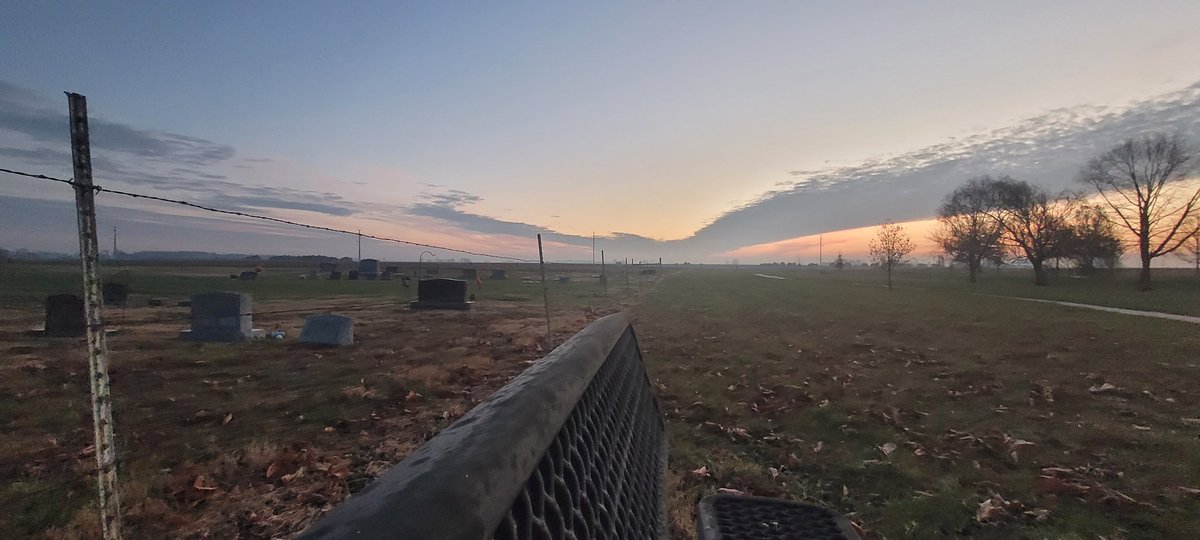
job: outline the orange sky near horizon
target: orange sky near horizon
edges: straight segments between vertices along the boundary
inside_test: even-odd
[[[868,255],[868,244],[878,231],[878,225],[826,232],[819,234],[802,236],[790,239],[747,246],[720,254],[722,258],[756,261],[797,262],[806,264],[820,259],[826,262],[833,261],[839,253],[846,259],[866,262]],[[933,218],[899,223],[917,247],[909,257],[916,262],[931,262],[938,256],[938,249],[929,236],[937,225],[937,220]]]

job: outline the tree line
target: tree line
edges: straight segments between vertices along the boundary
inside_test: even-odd
[[[983,263],[1027,262],[1032,268],[1036,285],[1048,284],[1047,264],[1058,261],[1070,261],[1080,273],[1090,274],[1101,268],[1114,268],[1126,250],[1126,237],[1140,260],[1139,290],[1151,289],[1151,260],[1173,253],[1194,264],[1200,274],[1200,186],[1183,183],[1194,171],[1195,153],[1181,137],[1153,134],[1126,140],[1089,161],[1079,172],[1077,182],[1090,187],[1098,202],[1088,203],[1083,193],[1071,191],[1051,193],[1041,187],[1006,176],[993,177],[988,175],[972,178],[949,194],[938,208],[938,226],[931,239],[954,261],[966,265],[970,282],[975,282]],[[890,288],[891,271],[914,247],[897,224],[885,223],[870,247],[872,257],[888,270]]]

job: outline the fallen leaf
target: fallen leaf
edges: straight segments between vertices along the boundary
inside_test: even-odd
[[[233,419],[234,418],[232,413],[228,413],[224,418],[222,422],[223,425],[230,423]]]
[[[335,430],[336,429],[331,426],[326,426],[323,431],[329,433],[331,433],[335,431]]]
[[[198,475],[195,479],[193,483],[193,488],[197,490],[204,491],[214,491],[218,489],[216,486],[211,483],[202,475]]]
[[[895,451],[897,447],[894,443],[888,442],[883,445],[878,447],[885,456],[889,456]]]
[[[993,499],[989,498],[979,504],[976,514],[976,520],[981,523],[995,519],[1007,513],[1006,512],[1003,507],[995,503]]]
[[[278,463],[272,462],[268,467],[265,473],[265,478],[271,478],[277,473],[279,468]]]
[[[1094,385],[1088,388],[1089,392],[1094,394],[1110,392],[1117,390],[1116,386],[1106,382],[1100,385]]]
[[[423,395],[411,390],[410,390],[405,397],[405,402],[411,402],[419,400],[423,398]]]
[[[768,471],[772,479],[776,479],[781,474],[779,469],[778,469],[774,467],[770,467],[769,466]]]
[[[1132,425],[1133,429],[1143,431],[1151,431],[1152,427],[1134,424]]]
[[[1046,509],[1034,509],[1023,512],[1025,513],[1023,514],[1032,518],[1038,522],[1042,522],[1046,521],[1049,517],[1050,511]]]
[[[812,452],[815,453],[819,453],[822,451],[823,447],[823,441],[819,441],[819,442],[815,444],[812,448]]]
[[[709,472],[706,466],[702,466],[698,468],[691,471],[692,476],[699,480],[703,479],[710,476]]]
[[[1083,495],[1089,492],[1091,488],[1089,486],[1078,483],[1065,480],[1061,478],[1048,476],[1041,476],[1041,489],[1042,493],[1061,495]]]
[[[736,489],[728,488],[719,488],[718,493],[722,494],[744,496],[747,494],[744,492]]]
[[[305,471],[305,467],[301,467],[293,473],[286,475],[282,476],[281,480],[285,482],[289,482],[294,479],[304,476]]]

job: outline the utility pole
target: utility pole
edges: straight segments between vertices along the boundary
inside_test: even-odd
[[[105,326],[103,321],[101,293],[98,272],[98,244],[86,100],[85,96],[68,92],[69,116],[81,260],[84,277],[84,290],[90,382],[94,431],[94,441],[98,470],[98,496],[103,538],[111,540],[120,538],[121,521],[118,491],[111,395],[109,383]]]
[[[592,234],[592,264],[594,265],[596,261],[595,256],[596,243],[595,242],[596,237],[594,231]]]
[[[117,228],[115,225],[113,228],[113,242],[112,259],[117,259],[117,253],[118,249],[117,244]]]
[[[362,239],[361,230],[360,228],[357,232],[358,246],[358,257],[357,259],[360,263],[362,259],[361,254],[361,241]]]
[[[819,235],[819,262],[818,266],[819,268],[823,267],[823,235]]]

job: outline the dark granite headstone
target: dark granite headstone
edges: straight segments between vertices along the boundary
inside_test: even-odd
[[[257,279],[258,273],[254,271],[244,271],[239,274],[239,279],[243,281],[253,281]]]
[[[358,272],[361,279],[369,280],[373,280],[377,278],[379,274],[379,261],[375,259],[362,259],[359,264]]]
[[[491,279],[496,280],[502,280],[506,279],[506,270],[500,269],[493,269],[491,272]]]
[[[300,342],[334,346],[343,346],[353,344],[353,322],[351,318],[343,316],[330,314],[324,314],[307,317],[300,335]]]
[[[220,342],[234,342],[251,338],[252,322],[251,312],[252,304],[250,295],[233,292],[212,292],[191,295],[191,331],[184,333],[183,338],[193,341]]]
[[[560,284],[565,284],[570,283],[571,279],[569,276],[565,276],[559,275],[561,276],[557,276],[557,279]]]
[[[435,279],[423,279],[418,281],[418,300],[410,303],[410,308],[417,309],[456,309],[463,310],[470,309],[471,303],[467,301],[467,282],[463,280],[440,278]]]
[[[335,271],[337,267],[336,263],[330,262],[323,262],[319,264],[319,273],[326,273],[330,272]]]
[[[477,270],[473,268],[469,268],[467,269],[462,269],[462,279],[477,279]]]
[[[83,336],[86,332],[86,318],[83,298],[76,295],[66,294],[47,296],[45,304],[45,328],[44,335],[56,337],[74,337]]]
[[[128,300],[129,288],[126,284],[112,282],[103,283],[102,292],[103,304],[107,306],[125,306]]]
[[[329,279],[334,280],[340,280],[342,276],[340,271],[334,270],[329,273]]]
[[[359,271],[355,270],[350,270],[349,272],[348,270],[348,275],[347,279],[350,280],[358,280],[360,275]]]

